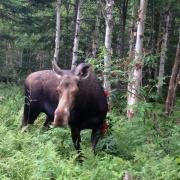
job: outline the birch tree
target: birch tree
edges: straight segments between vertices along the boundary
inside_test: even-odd
[[[77,14],[76,21],[75,34],[74,38],[73,49],[72,62],[71,69],[74,69],[77,65],[77,59],[78,55],[77,57],[78,51],[79,41],[80,25],[80,10],[81,0],[76,0],[77,6]]]
[[[164,12],[165,16],[165,27],[163,29],[163,37],[161,47],[160,59],[159,72],[158,79],[157,92],[160,97],[162,93],[163,80],[164,74],[165,63],[167,58],[167,50],[169,38],[169,30],[171,22],[171,13],[169,9],[167,12]]]
[[[131,18],[130,29],[130,33],[129,48],[129,55],[130,63],[133,59],[134,49],[134,43],[135,35],[134,37],[135,22],[135,13],[137,10],[137,6],[135,2],[135,0],[132,5]]]
[[[108,92],[110,93],[111,91],[110,77],[109,77],[111,65],[111,57],[112,51],[111,47],[112,39],[113,20],[113,16],[112,11],[113,13],[114,0],[106,0],[105,14],[104,13],[105,17],[106,26],[105,39],[105,46],[106,52],[104,56],[104,89]],[[111,103],[111,97],[110,100],[110,105]]]
[[[165,110],[166,114],[170,115],[170,114],[172,111],[173,107],[175,103],[175,97],[176,91],[180,77],[180,28],[179,31],[179,41],[177,47],[176,55],[174,65],[172,69],[172,72],[169,84],[168,93],[166,100]]]
[[[55,50],[54,54],[53,65],[55,62],[56,64],[59,58],[59,51],[60,37],[60,14],[61,10],[60,12],[61,8],[61,0],[57,0],[56,5],[56,28],[55,43]]]
[[[127,103],[128,107],[127,112],[127,116],[128,118],[132,118],[134,116],[135,112],[135,107],[134,107],[139,101],[139,90],[141,85],[142,77],[142,63],[143,45],[144,27],[146,15],[147,4],[147,0],[140,0],[140,8],[138,12],[139,12],[139,17],[137,23],[137,33],[135,49],[135,55],[132,65],[133,63],[133,67],[131,73],[129,74],[130,78],[129,76],[130,81],[128,83],[128,94]]]

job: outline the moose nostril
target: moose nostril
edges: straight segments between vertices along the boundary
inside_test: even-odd
[[[54,123],[53,126],[54,128],[61,127],[61,125],[57,124]]]
[[[65,109],[62,111],[56,110],[55,113],[53,125],[53,127],[67,127],[68,123],[69,116],[69,112],[68,111],[64,111]]]
[[[68,127],[68,124],[66,122],[53,122],[52,125],[54,128],[61,127],[66,127],[64,128]]]

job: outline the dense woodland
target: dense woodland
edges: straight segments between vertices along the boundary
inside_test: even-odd
[[[180,98],[180,2],[176,0],[95,0],[59,0],[55,1],[47,0],[0,0],[0,137],[0,179],[113,179],[122,179],[129,180],[136,179],[175,180],[180,178]],[[78,63],[85,62],[91,64],[94,69],[108,96],[109,110],[107,117],[109,124],[109,130],[98,144],[96,155],[92,154],[88,140],[90,131],[83,131],[82,148],[84,155],[84,160],[81,164],[76,160],[77,154],[72,143],[69,130],[59,128],[46,131],[42,130],[42,123],[44,116],[39,117],[38,121],[24,133],[19,132],[22,115],[23,101],[23,81],[28,74],[35,71],[47,69],[52,69],[52,62],[56,62],[61,68],[66,69],[74,68]]]

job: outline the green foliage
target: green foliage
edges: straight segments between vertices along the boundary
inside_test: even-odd
[[[178,109],[178,104],[175,113],[170,119],[166,119],[162,114],[162,106],[157,104],[142,104],[137,111],[145,113],[138,113],[136,118],[129,122],[124,116],[121,116],[114,108],[108,115],[110,126],[108,133],[99,141],[97,148],[96,156],[93,155],[90,146],[90,131],[82,131],[82,151],[85,157],[83,163],[77,162],[77,153],[74,148],[71,138],[69,129],[64,129],[58,128],[45,131],[41,128],[44,120],[44,116],[40,116],[33,126],[30,127],[27,131],[22,133],[20,130],[21,119],[23,107],[23,96],[22,89],[13,85],[0,84],[0,143],[0,175],[1,179],[12,179],[16,180],[25,179],[78,179],[82,180],[91,179],[97,179],[101,180],[108,179],[121,179],[127,170],[135,180],[147,179],[164,180],[175,180],[180,178],[179,170],[180,156],[180,146],[179,141],[180,128],[176,123],[177,117],[180,117]],[[156,113],[156,117],[153,117],[152,112]]]
[[[149,55],[144,57],[144,66],[146,66],[150,68],[154,68],[154,69],[158,67],[159,55],[157,55],[149,54]]]
[[[51,68],[51,60],[53,56],[54,47],[55,25],[55,1],[47,0],[8,0],[4,1],[0,0],[0,5],[0,48],[0,64],[1,76],[8,76],[11,78],[11,70],[18,79],[23,79],[24,75],[35,70]],[[157,37],[154,37],[157,29],[162,27],[155,27],[161,25],[163,20],[158,14],[161,14],[163,8],[170,7],[176,17],[175,22],[179,23],[178,13],[179,8],[177,0],[169,1],[150,1],[148,4],[147,18],[144,41],[144,53],[151,52],[152,54],[146,57],[145,66],[149,63],[149,67],[153,68],[157,67],[158,51],[155,44],[160,45],[160,41],[162,38],[162,32],[157,33]],[[114,58],[124,58],[127,56],[129,49],[129,35],[132,19],[137,19],[137,12],[139,1],[135,0],[129,2],[127,10],[125,29],[123,35],[121,34],[122,28],[122,1],[115,2],[113,13],[114,20],[113,24],[112,51],[113,59],[112,64],[116,64]],[[92,44],[96,22],[97,8],[97,1],[87,0],[82,2],[81,9],[80,40],[78,54],[78,62],[82,62],[87,58],[91,58],[92,50]],[[69,68],[71,63],[72,55],[73,38],[74,28],[74,0],[63,1],[61,9],[61,31],[59,64],[64,68]],[[99,20],[100,21],[98,51],[98,60],[100,63],[97,68],[103,72],[103,67],[99,65],[102,63],[103,56],[107,53],[104,47],[105,25],[105,21],[102,13]],[[170,36],[170,44],[168,48],[168,58],[167,67],[165,71],[168,76],[171,72],[171,67],[173,62],[176,49],[177,39],[177,30],[176,26],[172,28],[175,34]],[[121,38],[123,38],[123,52],[117,52],[121,45]],[[22,51],[22,59],[18,56],[19,50]],[[132,10],[136,8],[134,17],[132,17]],[[7,72],[2,71],[3,69],[7,69],[8,65],[10,70]],[[104,9],[105,1],[101,1],[102,5],[102,9]],[[114,72],[123,71],[117,67]],[[22,61],[22,64],[17,65],[18,61]],[[4,81],[3,79],[0,78],[0,81]],[[127,71],[123,73],[127,75]],[[15,80],[13,75],[12,80]],[[15,55],[19,57],[14,58]],[[11,56],[7,58],[9,54]],[[11,52],[12,49],[14,53]]]
[[[143,78],[142,87],[140,91],[141,102],[137,106],[137,116],[130,122],[122,115],[126,113],[126,88],[128,80],[128,68],[132,65],[126,56],[129,49],[129,36],[130,26],[132,18],[137,19],[137,14],[135,11],[135,17],[131,17],[131,12],[133,8],[137,9],[139,1],[136,0],[129,2],[127,16],[127,23],[123,34],[124,42],[123,52],[118,52],[119,45],[121,45],[121,22],[122,18],[121,13],[121,2],[116,1],[113,13],[114,20],[113,24],[112,57],[110,77],[112,85],[112,111],[108,113],[108,119],[110,124],[110,128],[108,132],[99,142],[97,148],[97,155],[94,156],[90,147],[90,131],[82,131],[82,150],[85,157],[82,164],[78,163],[77,158],[77,153],[74,148],[69,129],[51,129],[47,131],[43,130],[42,126],[45,116],[40,116],[33,126],[23,133],[20,132],[20,127],[23,108],[23,94],[21,89],[13,84],[0,84],[0,178],[3,179],[76,179],[122,179],[125,171],[129,171],[134,179],[147,179],[167,180],[180,178],[180,145],[179,141],[180,137],[180,129],[179,125],[180,113],[180,102],[178,101],[174,109],[172,116],[168,118],[163,115],[163,108],[161,104],[154,103],[158,98],[156,92],[156,88],[157,78],[154,71],[158,71],[159,51],[153,48],[161,45],[162,32],[156,33],[157,29],[161,31],[163,20],[161,16],[163,8],[170,7],[176,17],[173,29],[173,38],[171,34],[168,49],[168,58],[165,71],[166,78],[171,72],[171,68],[175,55],[177,40],[176,35],[177,31],[176,24],[179,23],[179,6],[177,0],[169,1],[150,1],[148,5],[147,18],[145,29],[144,44]],[[29,72],[50,67],[50,60],[52,57],[54,46],[55,22],[55,1],[47,0],[0,0],[0,7],[0,81],[7,82],[19,82]],[[91,58],[92,45],[93,35],[95,27],[97,10],[97,1],[83,1],[81,8],[81,20],[80,41],[78,53],[79,63],[85,59],[94,67],[101,81],[104,69],[103,62],[104,55],[107,53],[104,47],[105,25],[103,14],[100,18],[100,28],[97,58]],[[61,18],[60,61],[62,67],[70,67],[72,50],[72,45],[74,26],[73,20],[74,16],[74,1],[62,1]],[[167,84],[166,80],[163,76],[162,82]],[[22,56],[18,53],[22,51]]]

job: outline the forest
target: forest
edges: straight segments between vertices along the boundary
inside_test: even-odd
[[[139,180],[180,180],[180,1],[176,0],[57,0],[0,0],[0,179],[7,180],[36,180],[55,179],[104,180],[108,179]],[[79,152],[75,149],[72,141],[70,128],[51,128],[47,129],[43,126],[45,114],[41,113],[34,124],[22,131],[21,127],[25,97],[24,92],[24,80],[30,73],[42,70],[54,70],[54,64],[58,64],[61,69],[75,69],[80,62],[90,64],[97,76],[99,81],[103,88],[108,102],[108,112],[106,118],[109,127],[99,140],[94,153],[90,144],[91,130],[81,130],[81,147],[82,161],[79,161]]]

